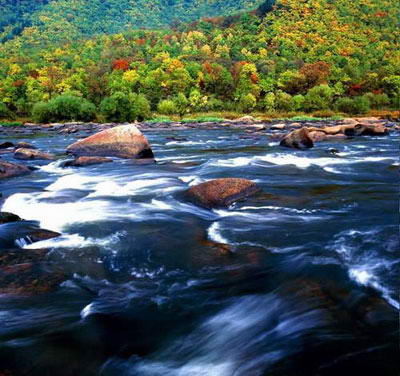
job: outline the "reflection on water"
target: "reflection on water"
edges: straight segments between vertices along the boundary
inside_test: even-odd
[[[284,150],[265,136],[242,138],[240,132],[227,130],[173,132],[176,140],[171,141],[171,132],[149,133],[158,164],[142,165],[124,161],[78,169],[61,167],[62,160],[41,167],[31,175],[0,183],[4,198],[2,210],[18,214],[32,225],[63,233],[61,237],[31,244],[26,222],[0,231],[1,244],[0,263],[18,259],[18,278],[14,281],[10,269],[0,275],[8,290],[0,290],[0,372],[13,375],[106,376],[123,375],[211,376],[379,374],[397,374],[396,317],[400,305],[396,295],[399,240],[397,232],[398,140],[395,136],[324,143],[307,152]],[[242,177],[256,181],[264,192],[227,209],[205,210],[186,201],[183,192],[190,186],[217,177]],[[73,139],[55,135],[33,140],[39,147],[61,153]],[[340,151],[334,155],[327,153],[331,147]]]

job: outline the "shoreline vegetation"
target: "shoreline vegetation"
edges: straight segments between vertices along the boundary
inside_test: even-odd
[[[351,116],[366,115],[371,111],[400,110],[400,31],[393,26],[397,24],[398,5],[388,0],[372,0],[365,4],[343,0],[277,0],[273,2],[267,0],[257,9],[225,17],[204,18],[192,23],[183,23],[164,30],[133,29],[128,27],[121,33],[95,35],[73,34],[70,27],[79,18],[79,14],[71,14],[71,23],[62,24],[50,17],[42,17],[37,25],[25,28],[11,39],[0,44],[0,118],[28,118],[37,123],[50,123],[64,121],[130,122],[151,120],[156,113],[172,119],[192,117],[190,114],[226,118],[242,113],[262,118],[289,117],[286,113],[325,118],[341,113]],[[53,31],[50,38],[48,27]]]

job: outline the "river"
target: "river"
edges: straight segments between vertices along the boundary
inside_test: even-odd
[[[39,294],[0,294],[0,375],[67,376],[233,376],[398,375],[398,329],[399,243],[398,230],[399,134],[322,143],[307,152],[284,149],[264,135],[226,129],[147,132],[158,163],[142,164],[127,160],[79,169],[61,167],[64,158],[50,163],[28,162],[39,168],[29,175],[1,181],[2,211],[12,212],[49,230],[60,232],[63,236],[33,244],[25,234],[25,224],[3,228],[3,239],[13,239],[4,244],[0,252],[31,252],[35,249],[47,249],[43,264],[48,273],[61,270],[64,276],[55,289]],[[220,177],[240,177],[255,181],[262,189],[262,193],[224,209],[205,210],[186,200],[184,192],[189,186]],[[8,139],[32,142],[41,149],[61,155],[76,136],[45,133],[34,138],[16,134]]]

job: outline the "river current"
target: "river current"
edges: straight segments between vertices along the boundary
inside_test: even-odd
[[[285,150],[264,135],[222,129],[146,132],[157,160],[157,164],[142,164],[128,160],[84,168],[60,167],[65,158],[49,163],[29,162],[39,168],[29,175],[1,182],[2,210],[13,213],[46,229],[61,232],[61,237],[32,244],[21,226],[0,232],[4,244],[0,252],[30,252],[36,249],[47,249],[46,268],[62,270],[65,276],[56,289],[42,294],[0,295],[0,375],[81,376],[233,376],[398,375],[398,298],[399,242],[398,231],[399,135],[359,138],[337,142],[325,142],[308,151]],[[183,192],[192,185],[219,177],[240,177],[255,181],[262,189],[262,193],[224,209],[205,210],[186,200]],[[19,136],[19,140],[32,142],[40,149],[61,155],[76,138],[72,135],[43,134],[33,138]]]

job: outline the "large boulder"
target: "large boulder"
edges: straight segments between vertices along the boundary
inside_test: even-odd
[[[14,177],[30,173],[31,171],[28,167],[21,165],[7,162],[3,161],[0,161],[0,179]]]
[[[54,156],[51,154],[45,153],[35,149],[21,148],[15,150],[14,154],[14,158],[16,159],[23,160],[54,160]]]
[[[388,130],[385,126],[384,124],[378,123],[376,124],[356,124],[354,127],[350,128],[349,127],[344,130],[344,134],[348,136],[382,136],[388,134]]]
[[[305,149],[312,148],[314,145],[313,141],[310,136],[309,131],[305,128],[304,128],[297,130],[293,131],[284,137],[280,143],[280,145],[286,147],[290,148],[294,148],[303,150]]]
[[[102,131],[86,138],[78,141],[67,148],[67,153],[78,157],[83,156],[117,157],[119,158],[130,159],[153,158],[154,156],[150,144],[144,135],[133,125],[124,125]]]
[[[223,178],[209,181],[192,187],[186,192],[188,196],[199,204],[208,208],[219,207],[226,207],[237,201],[242,200],[260,191],[260,188],[253,182],[245,179],[235,178]]]

